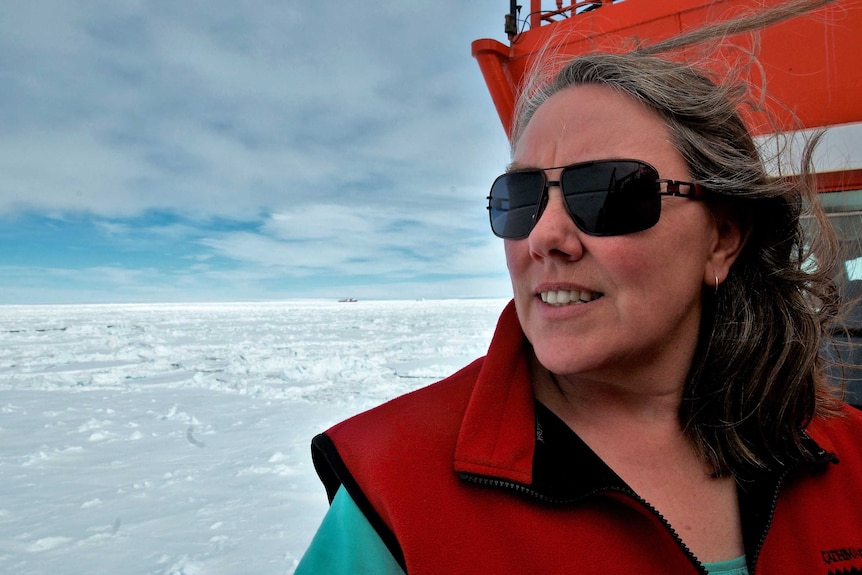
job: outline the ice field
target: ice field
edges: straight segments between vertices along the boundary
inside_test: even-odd
[[[314,301],[260,303],[60,306],[0,306],[0,574],[291,574],[328,505],[310,462],[310,438],[343,418],[445,376],[485,353],[504,300],[340,302]]]

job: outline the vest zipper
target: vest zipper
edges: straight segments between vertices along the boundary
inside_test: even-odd
[[[532,498],[543,503],[561,505],[574,503],[605,492],[616,492],[628,496],[643,506],[659,520],[671,535],[681,550],[702,575],[709,575],[707,570],[680,538],[678,534],[658,510],[630,489],[616,486],[611,486],[587,492],[578,497],[568,499],[550,497],[519,483],[462,472],[458,475],[466,481],[476,484],[509,490]]]
[[[762,530],[758,541],[751,555],[751,559],[748,564],[750,575],[754,575],[757,562],[766,538],[771,527],[782,485],[789,474],[802,466],[801,462],[791,467],[785,467],[776,479],[774,487],[766,521]],[[819,463],[837,462],[836,458],[824,450],[820,449],[818,454],[820,457]]]
[[[761,532],[760,537],[751,556],[748,566],[750,571],[750,575],[754,575],[758,559],[768,533],[771,527],[777,505],[780,490],[784,481],[791,470],[790,468],[785,468],[777,478],[773,491],[766,522]]]
[[[748,566],[750,575],[755,575],[756,565],[772,523],[782,485],[789,474],[801,468],[805,464],[802,462],[796,462],[795,464],[783,468],[780,474],[776,477],[766,521],[761,531],[759,539],[748,562]],[[804,435],[816,449],[816,459],[812,459],[812,463],[826,464],[829,463],[838,463],[838,459],[832,454],[821,448],[806,434]]]

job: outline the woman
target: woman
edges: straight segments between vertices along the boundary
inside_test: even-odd
[[[515,298],[501,317],[487,356],[447,379],[341,423],[314,440],[315,465],[334,504],[297,573],[753,573],[855,573],[862,569],[862,504],[856,494],[862,474],[862,415],[838,403],[825,385],[817,349],[838,304],[831,274],[835,243],[826,229],[822,247],[803,239],[800,215],[807,194],[803,181],[770,179],[737,110],[739,98],[689,67],[641,53],[588,55],[573,60],[546,86],[529,94],[519,110],[511,169],[494,183],[489,197],[492,231],[503,238]],[[814,216],[826,224],[814,201]]]

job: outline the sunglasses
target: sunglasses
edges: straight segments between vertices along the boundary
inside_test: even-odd
[[[499,176],[492,184],[488,207],[492,231],[496,236],[507,239],[523,239],[529,236],[547,206],[549,195],[548,189],[555,186],[561,189],[569,215],[581,231],[591,236],[609,236],[629,234],[645,230],[655,225],[659,220],[661,212],[661,196],[674,196],[701,199],[706,191],[701,184],[659,178],[657,170],[647,163],[637,160],[601,160],[550,168],[513,171]],[[550,169],[562,169],[558,181],[548,181],[545,174]]]

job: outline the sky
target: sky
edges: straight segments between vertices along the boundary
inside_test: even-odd
[[[502,40],[506,0],[390,0],[350,3],[267,0],[32,0],[2,3],[0,11],[0,304],[244,301],[304,298],[409,298],[506,297],[510,291],[501,242],[489,231],[485,206],[488,187],[509,161],[506,137],[471,51],[471,42],[482,37]]]
[[[504,0],[383,0],[353,4],[283,0],[32,0],[0,3],[0,304],[250,301],[307,298],[405,299],[506,297],[511,293],[501,242],[489,232],[485,198],[492,180],[504,170],[510,156],[504,132],[470,48],[475,39],[492,38],[505,42],[504,16],[510,4]],[[862,129],[830,130],[840,165],[862,165]]]

